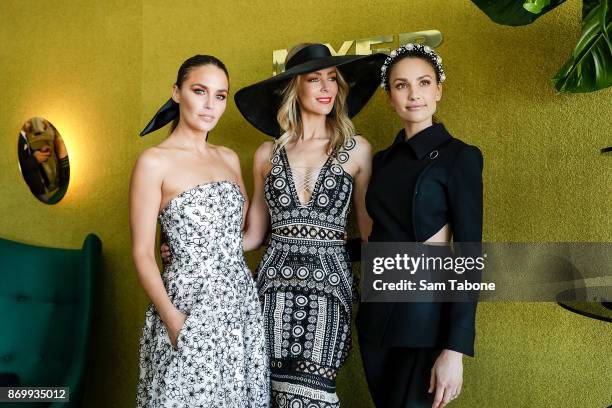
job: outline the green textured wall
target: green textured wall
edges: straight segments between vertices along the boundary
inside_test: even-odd
[[[127,198],[130,170],[139,152],[165,137],[163,130],[142,140],[136,135],[168,95],[179,64],[194,53],[210,53],[222,58],[230,70],[232,91],[271,74],[271,51],[301,42],[329,42],[338,47],[345,40],[431,29],[441,30],[446,40],[438,49],[443,57],[448,78],[438,116],[456,136],[481,147],[485,157],[485,240],[490,241],[612,241],[612,157],[597,154],[600,147],[610,145],[611,89],[593,94],[556,95],[547,80],[563,65],[580,33],[580,1],[571,0],[528,27],[512,28],[495,25],[469,1],[311,1],[291,2],[262,0],[227,2],[184,1],[177,5],[158,0],[129,2],[23,1],[0,1],[2,104],[0,108],[1,162],[0,235],[6,238],[49,246],[78,247],[88,231],[100,236],[104,245],[104,269],[98,283],[95,327],[86,386],[87,407],[133,407],[137,372],[138,341],[147,299],[137,281],[130,259]],[[610,384],[612,331],[609,324],[574,315],[553,304],[504,304],[481,304],[478,317],[477,358],[466,360],[464,391],[454,407],[605,407],[612,403]],[[71,162],[71,183],[66,197],[56,206],[46,206],[34,198],[21,178],[15,152],[18,132],[24,121],[33,116],[44,116],[58,128],[67,143]],[[251,155],[265,138],[245,123],[232,103],[211,137],[211,142],[228,145],[239,153],[247,186],[251,187]],[[400,125],[380,91],[354,122],[377,150],[389,144]],[[339,377],[339,393],[344,407],[371,407],[356,348]],[[258,254],[249,254],[249,264],[255,267]]]

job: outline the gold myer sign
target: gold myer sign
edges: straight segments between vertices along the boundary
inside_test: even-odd
[[[343,42],[341,46],[337,50],[329,43],[324,44],[330,49],[332,56],[355,55],[368,55],[377,52],[389,53],[390,50],[411,42],[419,42],[434,48],[438,46],[442,43],[443,37],[441,32],[437,30],[422,31],[392,35],[386,35],[354,40],[348,40]],[[272,51],[272,76],[284,71],[284,64],[288,53],[288,49],[280,49]]]

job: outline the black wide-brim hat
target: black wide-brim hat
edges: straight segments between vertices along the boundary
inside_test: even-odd
[[[282,99],[282,92],[289,80],[298,75],[336,66],[350,87],[347,99],[348,116],[352,118],[365,106],[380,84],[380,69],[387,56],[381,53],[377,53],[372,55],[332,56],[330,50],[323,44],[313,44],[305,47],[292,56],[286,63],[284,72],[267,79],[241,89],[234,96],[235,102],[240,112],[250,124],[262,132],[275,138],[280,136],[283,132],[277,121],[277,115]]]

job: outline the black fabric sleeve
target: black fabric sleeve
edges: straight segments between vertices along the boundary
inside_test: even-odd
[[[37,172],[38,170],[39,164],[35,157],[29,153],[26,143],[21,136],[18,143],[18,156],[20,165],[23,172]]]
[[[41,179],[40,172],[40,166],[35,156],[31,154],[23,137],[20,137],[18,144],[18,155],[20,167],[25,181],[33,194],[38,195],[45,193],[45,187]]]
[[[475,146],[467,145],[459,151],[452,167],[448,188],[453,236],[453,241],[461,243],[472,243],[468,246],[463,245],[461,256],[468,256],[475,257],[481,255],[481,249],[483,218],[483,184],[482,179],[483,159],[481,151]],[[446,348],[457,351],[470,356],[474,356],[475,324],[477,301],[447,303],[445,307],[445,319],[448,323],[447,334],[445,344]]]
[[[60,184],[61,186],[65,186],[68,184],[70,175],[69,170],[69,161],[68,156],[65,157],[60,159],[59,162],[59,176]]]

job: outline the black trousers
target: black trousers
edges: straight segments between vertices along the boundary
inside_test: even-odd
[[[359,341],[361,354],[369,389],[376,408],[431,408],[435,394],[427,392],[429,387],[431,370],[441,350],[430,348],[417,348],[401,347],[383,348],[369,342],[360,336]]]

